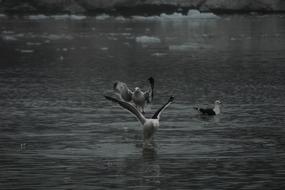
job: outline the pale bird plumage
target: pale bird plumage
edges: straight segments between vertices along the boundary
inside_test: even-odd
[[[134,91],[130,90],[126,84],[124,82],[118,81],[114,83],[113,88],[116,94],[120,99],[120,100],[128,102],[132,102],[140,112],[144,113],[144,108],[146,104],[147,103],[151,103],[153,98],[154,82],[154,80],[151,76],[148,80],[150,84],[150,88],[147,91],[143,92],[139,87],[135,87]]]
[[[153,139],[153,136],[155,132],[159,127],[160,126],[159,122],[161,113],[174,101],[174,97],[172,95],[169,99],[165,104],[156,111],[152,118],[147,118],[135,107],[131,104],[127,102],[120,100],[117,99],[109,96],[105,96],[105,98],[109,100],[119,104],[122,107],[127,110],[131,113],[136,117],[143,127],[144,147],[145,148],[151,147],[151,143]]]

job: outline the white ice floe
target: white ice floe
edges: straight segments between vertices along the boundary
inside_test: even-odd
[[[108,33],[108,35],[113,36],[129,36],[132,34],[127,32],[117,33],[115,33],[111,32],[113,33]]]
[[[143,43],[160,43],[161,41],[159,38],[151,36],[138,36],[140,37],[136,37],[136,42]]]
[[[205,19],[214,19],[219,18],[218,16],[214,14],[209,12],[203,13],[202,13],[198,10],[197,10],[191,9],[193,10],[189,10],[187,16],[189,18]]]
[[[2,34],[14,34],[16,32],[9,30],[6,30],[2,31]]]
[[[96,16],[96,19],[99,20],[105,20],[110,18],[111,16],[106,14],[103,14]]]
[[[67,40],[71,40],[74,38],[70,35],[62,34],[47,34],[49,35],[44,35],[43,37],[48,39],[51,40],[58,40],[63,39]]]
[[[195,43],[184,43],[186,44],[175,45],[171,45],[169,46],[169,50],[174,51],[186,51],[196,49],[207,49],[211,47],[211,46],[203,44]]]
[[[32,49],[20,49],[19,51],[22,53],[34,53],[34,50]]]
[[[66,14],[62,15],[53,15],[49,16],[41,14],[37,15],[31,15],[27,16],[28,19],[35,20],[49,19],[62,20],[66,19],[79,20],[86,19],[87,17],[83,15],[70,15]]]
[[[115,17],[116,22],[117,21],[119,21],[123,22],[128,21],[128,19],[122,16],[117,16],[119,17]]]
[[[42,45],[42,43],[38,42],[26,42],[26,45],[31,46],[38,46]]]
[[[4,14],[0,14],[0,18],[5,18],[8,17]]]
[[[132,20],[137,21],[160,21],[161,20],[160,16],[132,16]]]
[[[45,15],[41,14],[39,15],[30,15],[29,14],[28,19],[35,20],[48,19],[49,17]]]
[[[42,38],[47,40],[49,41],[45,41],[45,43],[49,43],[52,40],[72,40],[74,37],[68,34],[50,34],[46,33],[42,34],[35,34],[30,32],[24,33],[13,33],[11,30],[11,34],[9,31],[9,33],[5,31],[5,32],[0,33],[0,38],[2,38],[4,40],[17,40],[22,38],[27,39],[33,39]],[[26,44],[30,46],[42,45],[41,44],[40,42],[35,42],[27,41]]]
[[[65,14],[63,15],[55,15],[49,16],[52,18],[58,20],[70,19],[73,20],[82,20],[88,18],[84,15],[71,15]]]
[[[183,13],[174,13],[170,15],[163,13],[160,15],[161,20],[162,19],[176,19],[185,18],[188,16],[181,14]]]
[[[101,47],[100,49],[103,51],[106,51],[110,48],[106,47]]]
[[[159,57],[167,55],[166,53],[162,53],[156,52],[158,53],[153,53],[152,56],[153,56]]]
[[[76,20],[80,20],[87,19],[87,16],[81,15],[70,15],[70,19]]]
[[[2,36],[3,41],[4,40],[11,41],[15,41],[18,39],[16,37],[8,35],[6,35]]]
[[[219,18],[218,16],[212,13],[202,13],[198,10],[189,10],[188,14],[186,15],[181,14],[183,13],[176,13],[176,12],[172,14],[167,14],[163,13],[159,16],[133,16],[132,19],[136,21],[161,21],[168,20],[185,19],[215,19]]]

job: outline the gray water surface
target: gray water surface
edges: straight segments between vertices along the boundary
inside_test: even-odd
[[[285,15],[251,16],[244,16],[223,16],[218,18],[156,17],[116,18],[112,17],[62,18],[15,18],[0,17],[0,189],[112,189],[285,189],[285,131],[284,127],[285,103]],[[156,148],[152,151],[142,149],[142,128],[134,117],[126,111],[104,99],[103,94],[111,94],[113,81],[120,80],[126,82],[132,88],[137,86],[148,88],[146,79],[151,76],[156,79],[154,103],[145,111],[148,116],[168,100],[170,94],[175,96],[175,101],[162,115],[161,126],[155,135]],[[215,117],[201,117],[191,108],[196,105],[205,106],[211,105],[217,98],[223,102],[222,114]]]

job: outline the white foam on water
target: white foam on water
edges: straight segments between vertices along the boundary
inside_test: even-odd
[[[161,41],[159,38],[151,36],[140,36],[135,38],[136,40],[136,42],[141,43],[160,43]]]

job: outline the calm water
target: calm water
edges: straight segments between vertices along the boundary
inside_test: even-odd
[[[285,97],[285,16],[280,15],[264,16],[224,16],[219,18],[197,19],[179,16],[163,17],[110,18],[106,17],[89,18],[6,18],[2,15],[0,21],[0,189],[112,189],[285,189]],[[112,83],[116,80],[126,81],[132,89],[136,86],[147,87],[146,79],[152,75],[156,80],[154,104],[146,110],[149,116],[173,94],[177,99],[163,114],[160,128],[155,135],[156,151],[142,151],[142,130],[136,119],[123,109],[105,100],[102,95],[111,93]],[[217,99],[223,100],[223,110],[221,115],[210,118],[198,116],[192,107],[196,105],[207,106]]]

